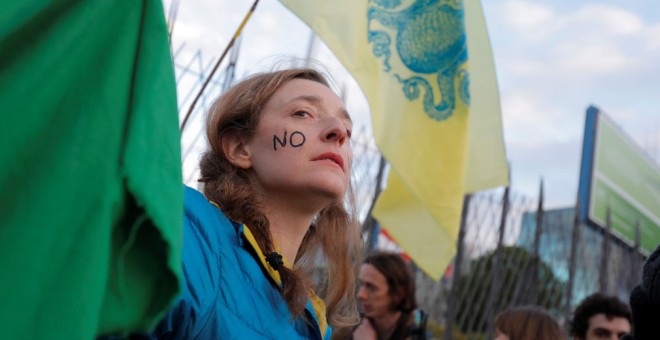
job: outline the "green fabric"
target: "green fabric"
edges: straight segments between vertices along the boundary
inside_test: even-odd
[[[93,339],[96,335],[150,330],[169,306],[179,289],[183,209],[178,121],[174,75],[161,1],[88,1],[4,0],[0,12],[0,256],[0,339]]]

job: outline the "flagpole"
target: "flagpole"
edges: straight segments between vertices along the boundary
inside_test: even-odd
[[[182,123],[180,128],[180,132],[182,133],[191,114],[196,104],[199,99],[221,63],[229,50],[234,44],[237,38],[241,33],[243,28],[251,16],[255,9],[259,1],[260,0],[256,0],[253,4],[232,38],[219,58],[211,72],[206,79],[197,95],[193,101]]]

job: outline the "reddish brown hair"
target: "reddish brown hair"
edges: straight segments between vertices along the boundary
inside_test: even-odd
[[[512,307],[498,314],[495,320],[495,328],[509,337],[510,340],[525,340],[529,339],[542,340],[562,340],[567,338],[558,323],[549,313],[542,309],[530,306],[523,307]]]
[[[232,87],[213,103],[207,115],[206,132],[210,148],[200,160],[201,181],[205,182],[204,193],[208,199],[218,203],[228,217],[249,227],[263,253],[267,254],[275,251],[267,217],[262,213],[259,201],[252,188],[247,172],[229,162],[223,152],[221,142],[223,134],[236,133],[250,138],[254,133],[266,103],[283,84],[294,79],[304,79],[314,81],[329,87],[329,83],[323,74],[313,69],[297,68],[254,75]],[[360,253],[358,225],[354,213],[349,214],[342,201],[321,210],[306,234],[299,249],[292,269],[280,268],[283,289],[282,294],[293,316],[303,314],[307,299],[307,295],[312,286],[311,273],[317,262],[319,253],[324,257],[329,275],[324,286],[316,287],[326,302],[328,322],[332,327],[345,327],[357,323],[358,319],[354,293],[355,289],[356,257]],[[348,202],[353,209],[354,205]]]

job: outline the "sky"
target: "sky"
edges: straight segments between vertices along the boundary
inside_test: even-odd
[[[513,191],[536,198],[541,177],[544,182],[546,207],[563,207],[575,204],[577,192],[585,113],[590,104],[600,108],[657,164],[660,157],[660,23],[660,4],[655,0],[619,0],[577,1],[555,0],[487,0],[482,2],[494,55],[501,100],[503,128],[506,151],[511,168],[511,183]],[[192,59],[209,66],[219,56],[252,4],[249,0],[206,0],[180,1],[164,0],[165,14],[174,17],[172,43],[178,65]],[[243,33],[235,77],[241,78],[255,72],[272,69],[274,64],[292,57],[305,58],[310,48],[311,29],[275,0],[261,0]],[[367,103],[358,86],[322,42],[316,40],[311,55],[329,69],[346,95],[347,104],[357,128],[362,125],[369,129],[369,111]],[[192,120],[187,129],[194,131],[202,126]],[[184,161],[184,174],[193,166]],[[179,99],[182,103],[186,99],[180,91]]]

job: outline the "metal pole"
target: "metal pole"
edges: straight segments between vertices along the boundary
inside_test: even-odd
[[[486,307],[487,313],[487,319],[488,339],[493,339],[493,327],[495,315],[498,309],[499,301],[500,300],[496,298],[500,290],[501,281],[500,270],[500,265],[502,254],[502,247],[506,226],[506,222],[509,209],[509,189],[508,185],[505,189],[503,197],[502,208],[497,247],[495,251],[491,268],[491,277],[492,277],[490,293],[488,299]]]
[[[376,222],[372,215],[373,210],[377,200],[382,190],[382,182],[384,175],[384,171],[386,163],[387,163],[385,159],[381,154],[379,165],[378,173],[377,173],[373,199],[365,220],[362,227],[362,232],[368,234],[367,245],[365,252],[368,254],[373,248],[376,243],[376,238],[377,236],[375,232]]]
[[[452,284],[448,300],[448,304],[446,312],[445,329],[442,340],[452,340],[452,332],[454,325],[458,300],[458,288],[456,284],[461,275],[461,268],[463,260],[464,246],[464,239],[466,231],[470,203],[472,195],[467,193],[464,197],[461,219],[461,222],[456,246],[457,252],[454,260],[452,278]]]
[[[544,194],[543,181],[541,178],[539,194],[538,205],[536,216],[536,225],[535,236],[533,246],[533,254],[529,292],[527,303],[532,305],[537,303],[538,299],[538,281],[540,262],[540,254],[539,250],[541,237],[543,230],[543,206]]]
[[[569,262],[569,269],[568,282],[566,288],[566,296],[565,315],[569,319],[572,314],[572,298],[573,288],[575,280],[575,276],[577,256],[577,249],[580,242],[581,233],[580,232],[581,225],[580,220],[580,207],[581,203],[578,199],[575,209],[575,215],[572,234],[571,243],[570,255]]]
[[[194,109],[196,104],[203,93],[205,89],[210,82],[218,68],[228,52],[234,44],[236,40],[242,31],[242,30],[254,11],[259,1],[260,0],[256,0],[253,4],[246,15],[233,36],[219,58],[208,76],[202,85],[200,90],[192,102],[187,113],[186,114],[180,127],[180,132],[183,133],[187,122],[190,116]]]
[[[611,239],[610,235],[611,231],[611,212],[609,206],[606,213],[606,225],[603,231],[601,258],[600,268],[599,275],[599,291],[604,294],[608,294],[608,269],[610,254],[610,241]]]
[[[224,92],[232,86],[234,81],[236,65],[238,60],[242,39],[242,36],[238,36],[231,51],[230,57],[229,64],[226,68],[224,81],[222,85],[222,92]]]
[[[178,13],[179,4],[179,0],[173,0],[170,4],[167,21],[168,31],[168,37],[170,42],[172,41],[172,37],[175,21],[176,23],[176,17]],[[171,43],[170,46],[171,48]]]
[[[314,54],[316,45],[316,35],[313,29],[310,33],[310,35],[307,52],[305,60],[305,67],[311,67],[312,61],[312,55]]]

